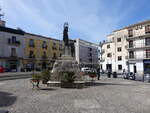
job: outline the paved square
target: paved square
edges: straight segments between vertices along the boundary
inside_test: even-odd
[[[107,79],[106,77],[102,77],[100,81],[95,81],[95,83],[90,86],[86,88],[80,89],[66,89],[55,87],[48,87],[45,85],[40,84],[41,89],[39,90],[32,90],[32,85],[29,80],[30,79],[25,79],[5,81],[0,81],[0,110],[7,110],[11,113],[150,113],[150,84],[145,82],[145,83],[142,82],[126,80],[118,78],[116,79]]]
[[[89,109],[100,108],[100,106],[98,102],[94,99],[88,99],[84,100],[74,100],[74,104],[75,108],[80,108]]]

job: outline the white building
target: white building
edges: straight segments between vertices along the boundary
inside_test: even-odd
[[[24,54],[25,41],[24,40],[24,32],[20,30],[9,28],[5,27],[5,24],[4,24],[0,26],[0,65],[4,66],[6,68],[10,69],[10,71],[16,71],[20,69],[21,67]]]
[[[94,67],[98,66],[99,62],[99,52],[100,48],[99,45],[89,42],[79,39],[76,39],[75,48],[75,58],[78,63],[78,65],[79,63],[81,67]]]
[[[128,53],[128,60],[129,70],[132,72],[142,74],[147,71],[150,71],[150,20],[142,22],[129,26],[125,28],[128,29],[128,35],[127,39],[128,43],[127,47]]]
[[[107,37],[107,41],[101,43],[102,52],[101,50],[101,69],[106,70],[110,69],[110,70],[118,72],[123,72],[123,70],[129,71],[132,72],[139,74],[143,74],[145,72],[149,70],[150,72],[150,20],[142,22],[136,24],[125,27],[119,30],[113,31],[112,34]]]

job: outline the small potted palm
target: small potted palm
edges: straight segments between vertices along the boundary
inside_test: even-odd
[[[97,73],[94,71],[90,72],[88,72],[89,77],[92,78],[92,82],[96,76]]]
[[[39,74],[33,74],[32,77],[31,82],[33,86],[34,89],[34,86],[39,87],[39,84],[41,79],[41,75]]]
[[[61,87],[64,88],[74,88],[75,86],[74,82],[76,77],[75,78],[75,73],[70,71],[64,71],[60,73],[61,75]]]

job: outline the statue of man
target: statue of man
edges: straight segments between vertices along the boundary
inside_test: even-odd
[[[64,27],[63,36],[63,40],[65,44],[65,46],[69,46],[68,31],[68,23],[64,23]]]

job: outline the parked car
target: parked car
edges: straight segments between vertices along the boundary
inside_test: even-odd
[[[81,68],[82,73],[83,72],[88,72],[86,73],[91,72],[93,71],[91,69],[87,67],[85,67]]]
[[[123,77],[124,79],[135,80],[136,78],[135,74],[132,72],[128,72],[130,73],[123,73]]]
[[[4,73],[4,67],[2,66],[0,66],[0,73]]]

